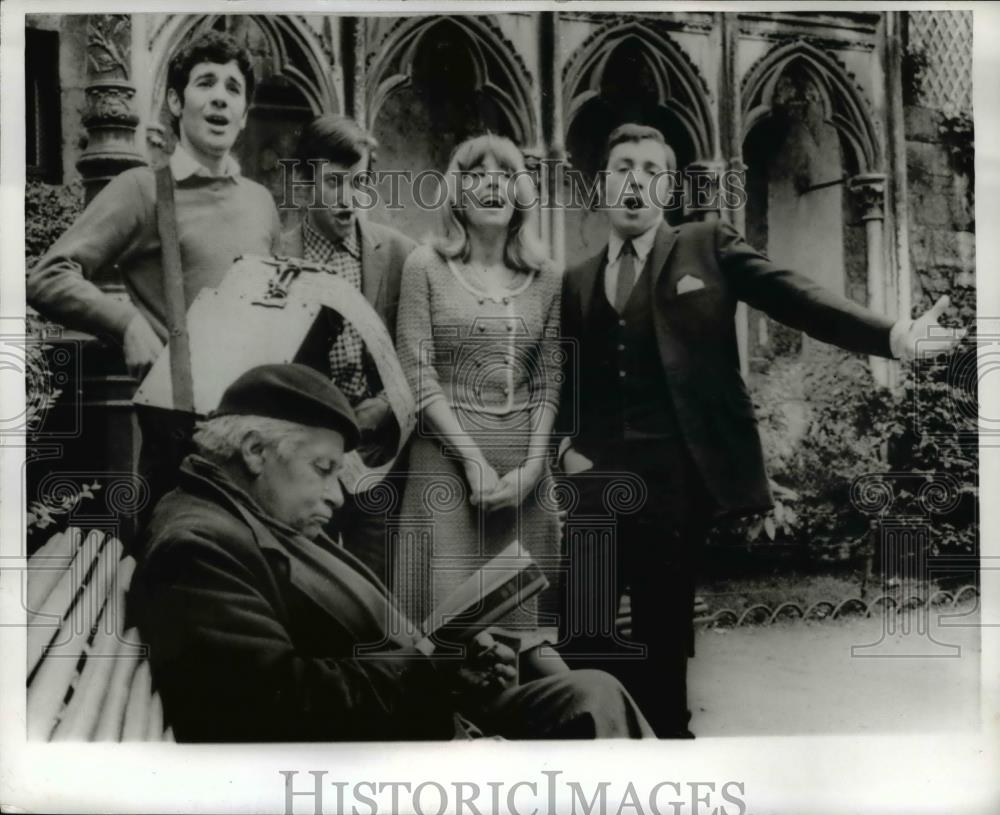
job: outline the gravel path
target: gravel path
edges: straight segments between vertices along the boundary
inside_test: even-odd
[[[780,623],[765,627],[699,631],[695,657],[689,667],[689,696],[693,716],[691,728],[699,736],[725,736],[901,732],[969,729],[979,727],[980,640],[976,613],[949,621],[963,627],[943,627],[937,615],[919,609],[894,618],[895,631],[885,631],[883,618],[802,623]],[[928,633],[943,645],[937,646],[916,628],[931,619]],[[852,654],[852,647],[882,641],[878,647]],[[909,622],[909,635],[901,630],[904,621]]]

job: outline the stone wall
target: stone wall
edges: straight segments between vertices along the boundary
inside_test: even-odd
[[[905,131],[907,163],[909,238],[914,313],[920,313],[941,295],[948,293],[965,319],[975,313],[975,221],[973,180],[962,172],[942,131],[949,118],[944,112],[916,104],[905,106]]]
[[[975,241],[974,176],[972,156],[972,14],[969,10],[944,12],[908,12],[905,21],[905,45],[903,86],[908,196],[909,239],[914,312],[919,313],[941,295],[948,292],[959,311],[959,320],[967,325],[975,314]]]

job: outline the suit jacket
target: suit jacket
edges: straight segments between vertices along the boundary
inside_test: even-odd
[[[663,383],[672,400],[679,429],[706,486],[721,514],[759,511],[770,507],[772,502],[753,405],[741,375],[735,325],[735,308],[741,300],[783,323],[824,341],[854,352],[891,357],[889,338],[892,321],[829,291],[802,274],[776,266],[746,243],[734,228],[721,220],[660,226],[650,256],[649,274],[645,278],[653,308],[653,319],[664,376]],[[590,457],[599,469],[608,429],[600,427],[588,404],[595,404],[598,384],[590,374],[588,359],[597,341],[588,323],[606,260],[606,249],[566,273],[563,283],[562,336],[578,341],[577,359],[567,367],[557,431],[574,437],[574,447]],[[703,287],[677,294],[677,283],[686,276],[699,279]]]
[[[314,545],[288,539],[277,522],[268,520],[247,496],[205,460],[190,456],[181,468],[178,488],[159,501],[136,555],[138,565],[129,590],[129,615],[147,645],[155,684],[162,697],[167,721],[180,741],[280,741],[450,738],[454,732],[451,710],[440,689],[443,684],[433,662],[402,641],[385,638],[388,594],[379,581],[352,555],[327,541],[324,558],[334,557],[334,568],[309,570],[309,557],[295,556]],[[354,651],[357,644],[370,644],[380,655],[360,659]]]
[[[362,250],[362,293],[380,316],[394,341],[403,264],[410,253],[417,245],[413,240],[391,227],[358,219]],[[281,234],[280,255],[300,258],[304,256],[302,225],[298,224]]]

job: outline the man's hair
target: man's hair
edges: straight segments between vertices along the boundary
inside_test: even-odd
[[[238,455],[243,441],[248,433],[253,431],[257,432],[266,446],[274,446],[281,457],[286,458],[296,447],[305,432],[305,428],[301,425],[283,420],[251,415],[237,415],[229,414],[198,422],[193,437],[193,442],[201,455],[219,464],[225,464]]]
[[[347,116],[336,114],[325,114],[314,119],[303,127],[298,143],[296,157],[302,165],[311,160],[323,160],[350,167],[361,160],[366,150],[372,152],[378,145],[377,140],[354,120]]]
[[[255,81],[251,56],[246,48],[240,45],[232,35],[214,30],[210,30],[196,37],[181,48],[171,59],[168,66],[167,89],[173,89],[182,101],[192,68],[201,63],[226,64],[235,60],[244,78],[246,101],[248,108],[252,101],[255,88]]]
[[[624,143],[635,143],[647,140],[655,141],[663,146],[666,154],[667,169],[676,169],[676,157],[673,150],[667,143],[661,131],[656,128],[636,123],[625,123],[614,129],[607,138],[601,167],[606,168],[612,150],[617,146]]]

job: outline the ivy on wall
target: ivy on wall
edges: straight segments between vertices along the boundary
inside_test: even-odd
[[[952,170],[957,174],[965,177],[968,181],[966,189],[967,202],[971,210],[974,207],[975,173],[975,154],[974,123],[971,116],[965,112],[943,117],[939,125],[939,130],[942,145],[946,148]]]

